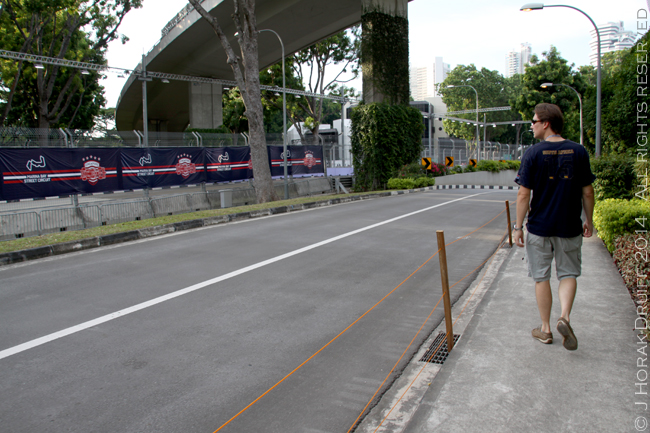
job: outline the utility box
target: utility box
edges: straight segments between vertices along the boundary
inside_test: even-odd
[[[232,207],[232,189],[228,189],[224,190],[219,190],[220,194],[220,198],[221,208],[227,208]]]

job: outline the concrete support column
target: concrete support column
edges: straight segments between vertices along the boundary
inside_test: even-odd
[[[190,89],[189,88],[190,104],[189,110],[190,114],[190,128],[197,129],[215,129],[223,124],[223,119],[222,96],[223,91],[221,84],[195,83],[189,83]]]
[[[391,104],[409,104],[409,72],[408,41],[408,0],[362,0],[362,37],[361,60],[363,79],[363,98],[365,103],[384,102]]]

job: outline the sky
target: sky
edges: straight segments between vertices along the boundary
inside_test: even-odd
[[[552,45],[558,48],[561,56],[577,67],[589,64],[592,23],[578,11],[563,7],[558,7],[524,13],[519,10],[529,0],[414,0],[409,3],[409,39],[410,67],[432,66],[436,56],[452,66],[475,64],[479,69],[484,67],[505,74],[505,55],[513,49],[518,50],[521,43],[531,43],[532,53],[539,56]],[[147,52],[160,40],[162,28],[187,4],[188,0],[143,0],[143,8],[129,12],[118,31],[130,38],[124,46],[118,39],[109,45],[107,54],[108,66],[133,70],[141,60],[142,54]],[[546,4],[567,4],[580,9],[589,15],[597,25],[612,22],[624,21],[625,30],[637,32],[637,22],[647,23],[647,19],[637,20],[638,9],[650,10],[650,0],[568,0],[564,2],[551,2]],[[125,80],[110,72],[103,82],[108,107],[115,107]],[[360,91],[361,79],[348,84]]]

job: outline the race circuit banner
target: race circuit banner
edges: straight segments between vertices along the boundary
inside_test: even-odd
[[[223,148],[206,148],[207,182],[226,182],[238,180],[245,180],[253,178],[253,174],[250,151],[250,147],[227,147]]]
[[[205,181],[205,148],[124,148],[121,153],[122,175],[123,189],[134,189],[151,188],[189,184],[197,184]]]
[[[9,200],[112,191],[120,189],[119,179],[119,149],[94,148],[72,149],[58,149],[43,148],[39,149],[0,149],[0,169],[2,176],[0,199]]]
[[[287,153],[287,169],[288,175],[293,175],[316,174],[324,173],[322,146],[288,146]],[[272,176],[284,176],[284,171],[283,165],[284,159],[283,150],[283,146],[269,146],[268,149]]]
[[[320,146],[288,146],[288,154],[287,158],[289,167],[289,175],[320,174],[324,173],[323,156],[323,148]],[[280,168],[282,168],[282,155],[281,153],[282,147],[280,147],[280,153],[281,157],[280,162]],[[282,171],[279,175],[283,175]]]
[[[204,182],[228,182],[253,178],[250,147],[200,148],[126,148],[118,149],[96,148],[56,149],[51,148],[29,149],[0,149],[0,200],[10,200],[112,191],[198,184]],[[289,175],[324,174],[322,146],[289,146],[287,154]],[[268,146],[272,176],[284,176],[282,146]]]

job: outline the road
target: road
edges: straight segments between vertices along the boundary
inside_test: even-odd
[[[447,247],[451,285],[472,272],[494,252],[507,227],[505,213],[492,221],[516,195],[514,191],[436,190],[369,200],[211,227],[0,268],[0,416],[3,432],[215,432],[347,432],[435,306],[442,293],[437,255],[405,282],[410,275],[437,251],[435,230],[444,230],[447,244],[488,224]],[[408,351],[413,354],[443,317],[442,302]],[[468,277],[450,290],[453,302],[471,282]],[[410,358],[407,354],[383,387],[388,386]]]

